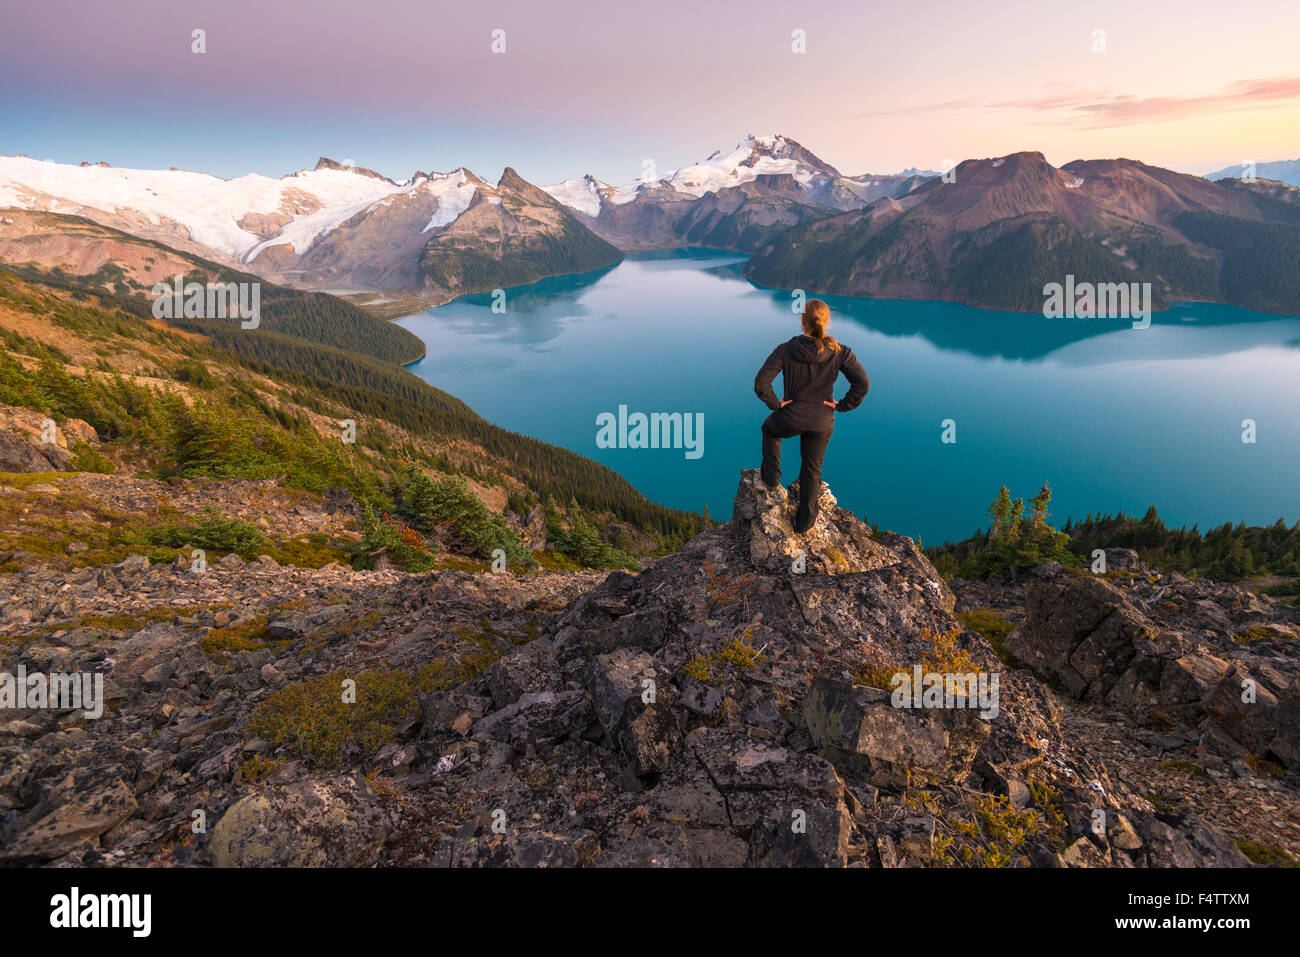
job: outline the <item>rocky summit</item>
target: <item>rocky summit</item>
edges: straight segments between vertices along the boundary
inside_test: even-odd
[[[864,525],[822,487],[818,522],[803,536],[791,529],[796,489],[767,489],[753,470],[740,473],[733,517],[639,572],[431,573],[296,568],[230,556],[202,571],[137,556],[110,566],[66,569],[34,564],[0,577],[2,671],[97,673],[106,683],[104,716],[38,707],[6,713],[0,725],[0,860],[9,865],[426,866],[993,866],[1088,867],[1238,866],[1300,854],[1300,803],[1297,799],[1297,610],[1239,589],[1155,572],[1116,551],[1105,578],[1044,565],[1016,582],[945,582],[913,540]],[[1007,632],[982,626],[973,609],[1007,624]]]

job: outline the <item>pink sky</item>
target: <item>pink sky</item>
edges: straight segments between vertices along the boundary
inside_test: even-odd
[[[397,0],[304,0],[195,2],[191,0],[42,0],[0,12],[0,153],[151,167],[177,165],[231,176],[251,169],[277,175],[331,154],[403,178],[414,169],[448,169],[464,164],[489,177],[510,164],[535,183],[591,173],[618,183],[636,178],[646,157],[665,171],[734,144],[746,133],[783,132],[848,173],[939,167],[945,160],[1037,149],[1058,165],[1076,158],[1124,156],[1198,173],[1237,163],[1300,157],[1300,3],[1295,0],[1064,3],[925,0],[906,2],[575,3]],[[207,54],[191,53],[193,29],[206,30]],[[491,54],[491,32],[505,29],[507,53]],[[807,31],[807,54],[790,51],[795,29]],[[1105,53],[1092,53],[1093,30],[1105,30]]]

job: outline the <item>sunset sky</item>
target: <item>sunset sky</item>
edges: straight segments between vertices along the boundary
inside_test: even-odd
[[[330,155],[404,179],[414,170],[447,170],[463,165],[494,179],[507,164],[538,184],[589,173],[619,184],[636,178],[646,157],[664,172],[736,144],[746,133],[783,132],[847,173],[888,172],[1034,148],[1058,166],[1073,159],[1124,156],[1191,172],[1300,156],[1300,3],[1295,0],[1164,0],[1044,4],[1039,0],[919,0],[877,4],[869,0],[615,3],[388,0],[134,0],[48,0],[21,4],[0,0],[0,152],[73,163],[83,160],[146,168],[174,166],[232,176],[252,171],[278,176]],[[795,29],[807,32],[807,54],[790,52]],[[206,54],[190,52],[194,29],[206,30]],[[490,49],[494,28],[506,31],[506,54]],[[1092,53],[1094,29],[1105,31],[1105,53]]]

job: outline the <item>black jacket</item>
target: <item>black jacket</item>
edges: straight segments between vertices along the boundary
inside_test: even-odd
[[[869,378],[850,349],[842,344],[837,353],[828,348],[818,351],[816,339],[800,334],[776,347],[755,377],[755,393],[770,409],[777,410],[782,407],[771,386],[778,372],[782,374],[784,398],[797,403],[820,403],[833,400],[833,387],[841,371],[850,382],[849,392],[837,402],[836,411],[846,412],[858,407],[869,391]]]

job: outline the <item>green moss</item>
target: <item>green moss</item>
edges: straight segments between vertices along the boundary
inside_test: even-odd
[[[249,732],[278,746],[283,746],[321,768],[338,768],[349,746],[355,747],[362,756],[368,756],[395,739],[395,728],[417,708],[416,687],[406,672],[366,671],[352,676],[345,671],[336,671],[279,689],[259,704],[249,719]],[[345,701],[345,680],[355,680],[355,701]]]
[[[461,571],[468,573],[487,573],[490,569],[490,563],[450,554],[445,554],[440,557],[437,565],[438,569],[449,569]]]
[[[900,670],[896,667],[883,667],[872,665],[860,670],[855,677],[855,684],[886,690],[894,689],[893,677]]]
[[[319,568],[331,563],[348,564],[351,556],[345,547],[330,540],[329,536],[323,533],[310,533],[310,534],[289,539],[281,539],[262,548],[261,553],[266,554],[275,559],[279,564],[303,568]]]
[[[561,572],[575,571],[583,568],[580,564],[561,552],[553,549],[549,550],[540,550],[533,553],[540,566],[544,571]]]
[[[253,651],[265,649],[276,643],[266,631],[267,619],[266,615],[259,615],[247,621],[234,625],[213,629],[199,641],[199,646],[201,650],[219,662],[225,662],[236,653],[243,651]]]
[[[987,640],[999,657],[1003,657],[1003,645],[1007,636],[1016,628],[999,612],[991,608],[976,608],[965,611],[956,612],[955,616],[967,630],[977,633]]]
[[[680,672],[702,683],[713,683],[713,674],[711,668],[711,657],[699,654],[695,654],[682,668]]]
[[[1275,639],[1281,637],[1275,632],[1260,626],[1252,626],[1235,635],[1233,640],[1240,644],[1246,644],[1253,641]]]
[[[1236,838],[1235,842],[1240,850],[1255,864],[1266,866],[1289,868],[1297,868],[1300,864],[1292,856],[1283,849],[1277,846],[1252,841],[1242,838]]]
[[[68,627],[100,628],[110,630],[138,631],[150,624],[170,620],[193,609],[176,609],[159,606],[132,613],[123,612],[111,615],[86,614],[74,620]]]
[[[241,761],[240,771],[245,781],[251,784],[259,783],[284,766],[285,761],[277,759],[269,759],[259,754],[255,754]]]
[[[765,656],[741,639],[750,637],[751,629],[747,628],[742,636],[729,638],[717,651],[707,654],[696,654],[682,667],[681,672],[703,683],[711,684],[722,679],[725,673],[725,666],[730,665],[741,671],[747,670],[765,661]]]

